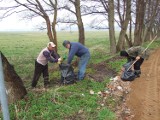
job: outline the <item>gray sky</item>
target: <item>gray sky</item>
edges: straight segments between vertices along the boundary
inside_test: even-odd
[[[6,18],[1,21],[0,22],[0,31],[31,31],[38,30],[37,27],[37,26],[41,25],[42,21],[45,21],[41,19],[43,18],[35,18],[32,20],[19,20],[22,18],[16,14],[12,14],[12,15],[7,18]],[[96,18],[98,17],[86,16],[84,17],[83,15],[83,19],[82,17],[84,26],[88,31],[88,29],[90,30],[91,28],[89,26],[92,19],[92,18]],[[57,30],[67,29],[65,28],[67,28],[66,24],[58,24],[57,26]],[[10,2],[8,3],[7,1],[9,0],[4,0],[4,1],[3,5],[1,3],[1,6],[7,6],[5,5],[12,4],[10,3],[14,1],[10,0]],[[73,25],[71,29],[73,30],[77,30],[77,26],[75,25],[74,27]],[[70,30],[69,26],[67,30]],[[59,14],[62,16],[63,16],[63,14]],[[97,18],[100,19],[100,17]],[[105,24],[107,24],[106,22]]]
[[[20,20],[20,16],[19,16],[15,14],[11,16],[8,16],[10,17],[4,19],[1,21],[0,22],[0,31],[33,31],[37,30],[37,31],[39,30],[35,27],[42,23],[42,19],[36,18],[32,20]],[[57,26],[57,30],[65,29],[68,27],[64,24],[60,24]],[[89,23],[88,19],[84,18],[83,18],[85,27],[87,27],[87,29],[91,29],[88,26],[88,21]],[[77,26],[72,26],[72,30],[75,30]],[[70,30],[69,28],[66,30]]]
[[[21,30],[26,31],[30,30],[30,31],[35,29],[34,26],[35,21],[29,21],[19,20],[19,18],[15,15],[13,15],[9,17],[4,19],[1,21],[0,22],[0,31],[23,31]]]

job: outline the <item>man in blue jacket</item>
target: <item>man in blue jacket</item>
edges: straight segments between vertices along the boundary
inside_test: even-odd
[[[85,47],[85,46],[78,42],[71,42],[67,40],[66,39],[63,43],[63,46],[67,48],[68,50],[69,48],[68,58],[67,63],[70,64],[71,64],[72,61],[75,55],[80,58],[80,60],[78,66],[78,74],[77,76],[78,80],[83,80],[84,78],[85,73],[87,64],[90,58],[90,53],[88,49],[88,48]]]

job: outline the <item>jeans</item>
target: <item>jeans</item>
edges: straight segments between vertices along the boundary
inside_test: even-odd
[[[86,53],[80,57],[80,60],[78,66],[78,70],[79,68],[78,73],[78,80],[83,80],[84,78],[85,73],[87,64],[90,58],[90,53],[88,52]]]

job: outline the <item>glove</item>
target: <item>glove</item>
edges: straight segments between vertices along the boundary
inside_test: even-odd
[[[67,57],[65,54],[63,57],[63,59],[64,61]]]
[[[58,59],[58,64],[61,64],[63,60],[61,57]]]

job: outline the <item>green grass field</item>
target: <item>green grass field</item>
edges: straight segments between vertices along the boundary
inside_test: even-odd
[[[32,91],[30,88],[31,81],[33,76],[34,66],[34,62],[41,49],[45,47],[49,41],[47,36],[45,32],[0,32],[0,49],[2,53],[6,56],[8,60],[14,67],[18,75],[21,77],[28,92],[27,99],[21,100],[9,105],[10,116],[11,120],[64,120],[62,119],[69,120],[115,120],[115,114],[106,106],[102,106],[98,103],[103,99],[96,94],[90,95],[89,91],[92,90],[96,93],[102,90],[103,91],[107,82],[110,82],[107,78],[102,82],[96,82],[90,79],[86,79],[76,84],[64,86],[60,86],[56,85],[46,91],[43,90],[43,84],[43,80],[41,76],[37,86],[42,89],[41,91]],[[91,58],[89,63],[97,64],[113,56],[109,56],[109,43],[108,32],[103,31],[97,32],[99,31],[94,31],[90,32],[86,32],[86,45],[89,49],[91,53]],[[68,51],[62,45],[63,40],[77,41],[78,36],[78,32],[58,32],[58,53],[62,56]],[[50,79],[54,81],[55,76],[60,78],[60,70],[52,70],[53,66],[56,66],[58,69],[58,64],[53,64],[49,63],[50,75]],[[126,61],[115,61],[117,62],[111,61],[113,62],[107,63],[109,64],[118,71],[122,64]],[[156,41],[150,46],[153,48],[160,46],[160,41]],[[90,68],[86,71],[94,74],[94,69]],[[116,103],[110,98],[112,106]],[[143,45],[147,46],[148,42]]]
[[[45,32],[20,32],[18,33],[14,32],[6,33],[1,32],[0,35],[0,40],[1,46],[0,44],[0,49],[4,54],[7,58],[11,64],[13,64],[18,74],[23,78],[27,78],[31,79],[33,72],[33,65],[34,61],[41,50],[42,48],[46,47],[46,46],[49,41]],[[87,32],[86,35],[86,46],[90,49],[92,57],[91,62],[96,62],[102,59],[103,58],[105,59],[109,49],[109,42],[107,36],[107,32]],[[58,35],[58,52],[60,55],[64,55],[67,51],[62,45],[63,40],[78,41],[77,38],[77,32],[69,33],[71,32],[59,32]],[[102,54],[100,57],[99,54]]]
[[[49,41],[45,32],[0,32],[0,48],[1,52],[5,55],[8,60],[14,67],[17,73],[22,79],[28,92],[27,97],[28,100],[21,100],[14,104],[10,104],[9,108],[10,112],[10,116],[12,120],[16,119],[17,120],[53,120],[72,119],[76,118],[77,120],[84,119],[97,120],[102,120],[106,119],[111,120],[115,119],[115,114],[106,107],[102,107],[97,103],[101,99],[96,94],[91,96],[88,91],[92,89],[96,92],[104,89],[105,85],[108,80],[106,80],[102,83],[100,83],[87,79],[77,84],[66,86],[55,86],[47,91],[36,92],[31,90],[30,86],[33,75],[34,67],[34,63],[35,59],[41,50],[41,49],[45,47]],[[89,49],[91,53],[91,58],[90,63],[97,63],[105,60],[110,57],[108,53],[109,53],[109,48],[108,33],[103,31],[99,32],[94,31],[92,32],[86,32],[86,45]],[[79,33],[75,32],[58,32],[58,52],[62,57],[67,51],[62,45],[63,40],[78,41],[77,37]],[[52,80],[56,77],[60,77],[60,71],[56,70],[50,72],[50,79]],[[42,76],[39,81],[37,87],[42,88],[43,86],[43,81]],[[53,64],[49,63],[49,70],[54,66],[58,66],[58,64]],[[89,69],[87,71],[92,72],[95,70]],[[100,107],[100,109],[96,109]],[[16,111],[20,111],[17,113]]]

